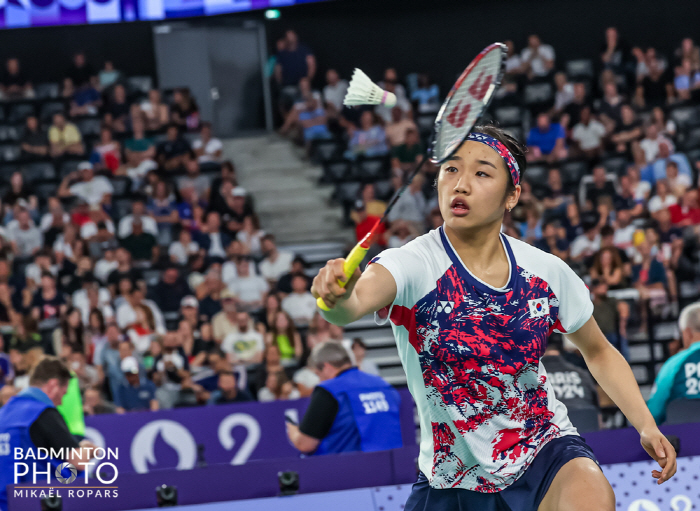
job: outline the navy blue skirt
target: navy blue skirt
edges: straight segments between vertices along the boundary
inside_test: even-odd
[[[497,493],[483,493],[462,489],[437,489],[431,488],[427,479],[423,473],[419,474],[418,481],[413,485],[412,492],[405,506],[405,511],[536,511],[561,467],[574,458],[583,457],[589,458],[598,463],[596,457],[581,436],[569,435],[554,439],[547,443],[537,455],[532,463],[521,477],[509,487]]]

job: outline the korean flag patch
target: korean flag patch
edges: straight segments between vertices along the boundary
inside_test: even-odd
[[[530,318],[536,318],[543,317],[549,315],[549,306],[547,297],[537,299],[529,300],[528,303],[530,311]]]

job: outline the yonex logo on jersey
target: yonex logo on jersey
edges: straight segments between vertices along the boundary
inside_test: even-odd
[[[530,317],[533,318],[543,317],[549,314],[549,308],[548,297],[530,300],[529,299],[528,303],[530,311]]]
[[[444,312],[449,314],[453,310],[454,306],[454,301],[439,301],[438,304],[437,309],[437,313]]]

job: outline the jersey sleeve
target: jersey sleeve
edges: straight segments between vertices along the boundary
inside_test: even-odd
[[[550,284],[554,293],[558,300],[558,318],[554,330],[562,334],[573,333],[582,327],[593,314],[593,304],[590,298],[590,292],[585,284],[566,263],[557,258],[557,275]]]
[[[398,248],[387,249],[371,260],[369,264],[379,264],[389,271],[395,281],[397,290],[395,298],[388,310],[382,310],[375,313],[375,322],[382,324],[386,323],[391,313],[391,309],[395,305],[400,305],[411,309],[419,299],[418,293],[422,286],[422,277],[426,276],[427,271],[418,254],[402,247]]]

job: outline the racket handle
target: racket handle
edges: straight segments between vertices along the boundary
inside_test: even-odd
[[[338,280],[338,285],[341,287],[345,287],[356,270],[364,258],[369,248],[370,247],[363,247],[362,243],[358,243],[351,251],[346,258],[344,264],[343,268],[346,279],[345,282]],[[320,297],[317,300],[317,306],[324,311],[329,311],[330,309]]]

